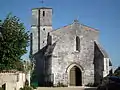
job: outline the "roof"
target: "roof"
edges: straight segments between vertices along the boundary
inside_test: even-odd
[[[32,10],[37,9],[53,9],[49,7],[40,7],[38,8],[32,8]]]
[[[99,32],[100,31],[89,26],[79,23],[79,21],[77,20],[73,20],[75,21],[71,24],[66,25],[62,27],[52,30],[51,32],[57,31],[61,29],[66,28],[73,25],[74,24],[78,24],[83,26],[85,30],[90,30]]]
[[[102,54],[103,54],[104,58],[109,58],[110,59],[108,55],[106,51],[105,52],[105,48],[104,50],[103,48],[96,40],[95,43],[98,47]],[[109,66],[112,66],[112,64],[111,60],[109,60]]]
[[[73,24],[69,24],[64,26],[63,26],[59,28],[53,30],[50,32],[55,32],[60,30],[64,28],[66,28],[72,25]]]
[[[84,26],[85,31],[86,30],[90,30],[99,32],[99,30],[86,25],[82,24],[80,25]]]
[[[96,41],[95,42],[101,52],[104,56],[105,58],[109,58],[108,54],[107,53],[100,44]]]

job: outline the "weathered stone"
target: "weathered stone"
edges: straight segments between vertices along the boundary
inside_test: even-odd
[[[1,86],[5,84],[5,88],[7,88],[4,90],[19,90],[19,89],[24,87],[25,82],[26,78],[24,73],[17,71],[4,71],[0,72],[0,87],[3,87]]]
[[[103,78],[105,72],[106,75],[109,74],[109,65],[108,62],[110,61],[109,57],[104,54],[106,52],[99,46],[98,39],[99,31],[90,27],[81,24],[76,20],[71,24],[63,27],[56,30],[52,30],[52,9],[43,8],[33,9],[32,13],[35,13],[34,16],[32,17],[34,18],[38,17],[39,18],[32,20],[35,21],[36,19],[39,24],[33,23],[32,28],[32,34],[33,32],[32,41],[32,51],[33,57],[36,62],[36,67],[35,69],[37,72],[39,85],[44,85],[45,82],[51,82],[55,85],[59,84],[57,83],[61,83],[65,84],[70,85],[70,72],[71,68],[75,66],[79,68],[81,73],[82,83],[80,84],[85,85],[89,83],[100,83],[101,78]],[[45,16],[42,16],[43,11],[45,12]],[[107,64],[105,58],[107,58]],[[81,78],[77,78],[76,80],[79,79]],[[34,12],[38,12],[40,13],[36,13]],[[44,30],[41,28],[45,28]],[[104,68],[107,66],[108,68]],[[42,24],[39,23],[42,22]],[[48,42],[49,39],[49,44]],[[77,77],[76,75],[75,78]],[[33,28],[34,26],[34,30]]]

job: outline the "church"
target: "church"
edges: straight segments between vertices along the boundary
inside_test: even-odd
[[[40,87],[41,86],[45,86],[52,85],[57,86],[58,84],[62,84],[66,86],[84,86],[90,83],[92,83],[99,84],[103,78],[109,74],[110,68],[112,65],[111,61],[108,55],[99,42],[99,30],[93,28],[80,23],[78,20],[74,20],[70,24],[57,29],[53,29],[52,26],[52,19],[53,9],[48,7],[41,7],[39,8],[33,8],[32,11],[32,15],[31,36],[31,45],[30,51],[32,55],[32,60],[34,61],[35,65],[36,79]]]

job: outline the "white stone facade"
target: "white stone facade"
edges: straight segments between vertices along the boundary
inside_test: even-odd
[[[1,86],[5,84],[5,86],[6,90],[19,90],[21,87],[22,89],[25,83],[26,78],[24,73],[20,72],[15,72],[17,71],[13,72],[15,71],[8,71],[10,72],[7,71],[3,72],[5,71],[1,72],[0,73],[0,86],[3,87]]]
[[[89,83],[100,83],[100,80],[109,73],[110,60],[104,49],[102,48],[98,42],[99,35],[99,31],[95,29],[85,25],[81,24],[76,20],[71,24],[55,30],[52,30],[52,8],[47,8],[43,7],[45,8],[37,8],[32,10],[32,13],[34,13],[33,17],[34,21],[31,28],[32,30],[31,47],[31,51],[33,56],[33,60],[35,60],[35,64],[36,66],[35,68],[37,75],[39,86],[46,85],[47,82],[51,83],[50,82],[56,85],[59,83],[70,86],[71,82],[70,80],[72,80],[70,76],[71,75],[70,70],[71,72],[72,67],[76,66],[79,70],[81,74],[80,76],[81,78],[81,85],[85,85]],[[35,13],[35,12],[39,12],[40,13]],[[42,14],[44,13],[45,15]]]

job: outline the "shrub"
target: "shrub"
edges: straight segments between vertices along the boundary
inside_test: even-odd
[[[29,82],[26,78],[25,85],[25,86],[29,86]]]
[[[93,87],[97,87],[99,85],[94,83],[93,83],[89,83],[86,85],[84,86]]]
[[[0,86],[0,90],[3,90],[2,86],[1,88]]]
[[[34,90],[35,89],[38,87],[38,83],[36,82],[32,83],[31,84],[31,88],[32,86]]]
[[[57,87],[67,87],[67,85],[65,85],[62,83],[58,82]]]
[[[28,86],[24,86],[23,88],[20,88],[20,90],[33,90],[33,88]]]
[[[47,81],[46,83],[45,81],[45,86],[48,87],[49,87],[53,86],[53,82],[51,82]]]
[[[37,85],[33,84],[31,84],[31,87],[34,89],[38,88],[37,87]]]

